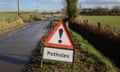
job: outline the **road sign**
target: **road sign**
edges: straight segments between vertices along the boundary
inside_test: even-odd
[[[44,45],[45,43],[45,46],[57,47],[62,48],[73,49],[74,47],[69,34],[63,22],[64,21],[60,21],[59,23],[55,28],[50,34],[47,39],[46,38]]]
[[[62,49],[58,49],[47,47],[45,47],[44,50],[43,58],[46,59],[54,60],[61,61],[69,62],[73,62],[73,50],[68,50]]]

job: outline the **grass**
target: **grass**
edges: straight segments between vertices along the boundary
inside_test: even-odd
[[[47,18],[48,16],[49,15],[44,15],[39,13],[29,13],[31,12],[27,13],[22,13],[22,15],[21,19],[19,18],[18,20],[18,16],[16,12],[12,13],[14,12],[9,12],[11,13],[7,12],[9,13],[4,12],[6,13],[0,13],[0,35],[1,35],[8,32],[20,27],[26,24],[24,23],[26,22],[35,21],[32,19],[31,21],[30,16],[32,15],[38,19]],[[50,17],[51,16],[49,16],[49,17]]]
[[[22,17],[23,21],[29,21],[30,19],[31,14],[32,15],[39,19],[44,19],[48,17],[48,15],[46,15],[38,13],[32,13],[24,14],[23,12]],[[49,17],[51,17],[50,15]]]
[[[104,72],[116,72],[116,68],[115,67],[110,60],[105,57],[93,46],[86,40],[80,35],[76,33],[71,30],[70,30],[72,33],[73,38],[77,39],[75,38],[77,38],[78,42],[82,43],[81,44],[81,46],[77,46],[78,50],[80,47],[80,50],[86,52],[92,56],[93,56],[94,59],[95,58],[97,61],[98,59],[98,63],[103,63],[104,64],[103,67],[105,66],[106,69],[108,69]],[[90,57],[93,62],[94,60],[95,61],[93,58],[93,61],[92,58],[92,57]],[[75,40],[74,39],[74,41],[75,41]]]
[[[98,23],[96,22],[101,22],[101,24],[107,24],[115,27],[120,28],[120,16],[80,16],[77,18],[82,19],[80,18],[84,19],[88,19],[90,21],[95,22]]]
[[[74,32],[70,29],[68,29],[71,36],[74,44],[75,46],[75,56],[74,71],[72,72],[118,72],[116,67],[112,64],[110,60],[105,57],[93,46],[86,40],[80,35]],[[39,67],[40,65],[36,62],[41,62],[37,60],[34,59],[36,59],[38,58],[36,57],[40,55],[33,55],[32,57],[33,57],[34,62],[30,62],[30,64],[26,67],[24,72],[31,70],[34,72],[71,72],[73,70],[71,65],[73,64],[69,63],[63,62],[48,60],[44,60],[42,68],[36,67],[36,65],[37,63]],[[42,47],[43,50],[44,48],[44,47],[43,43],[47,36],[45,36],[42,41],[40,46],[39,44],[38,47],[38,53]],[[54,26],[55,25],[59,22],[54,21],[56,22],[53,22],[53,28]],[[40,58],[39,60],[41,60]]]
[[[0,13],[0,20],[5,20],[9,21],[10,20],[15,20],[13,19],[17,18],[17,14],[10,13],[12,14],[8,13]]]
[[[0,35],[2,35],[8,32],[16,29],[25,25],[25,24],[21,18],[18,18],[14,21],[9,22],[4,20],[0,21]]]
[[[16,29],[21,27],[25,25],[25,24],[22,19],[18,17],[16,13],[0,13],[0,35],[2,35],[8,32]]]
[[[0,13],[0,20],[4,20],[9,21],[14,20],[18,17],[17,13]],[[30,17],[30,15],[33,15],[37,17],[38,18],[42,18],[44,15],[37,13],[22,13],[22,17],[23,21],[29,21]]]

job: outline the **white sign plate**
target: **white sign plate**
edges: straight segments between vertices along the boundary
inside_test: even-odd
[[[43,59],[47,59],[59,61],[72,62],[73,62],[73,50],[68,50],[62,49],[58,49],[46,47],[44,49]]]

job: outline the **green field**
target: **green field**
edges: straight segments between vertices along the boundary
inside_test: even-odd
[[[31,21],[30,16],[32,15],[37,18],[41,19],[44,15],[37,13],[22,13],[22,15],[20,19],[15,11],[13,14],[13,12],[9,13],[8,11],[8,13],[6,12],[4,13],[0,13],[0,35],[4,34],[10,31],[14,30],[23,26],[26,25],[26,22],[30,22]],[[32,21],[33,21],[33,20],[32,19]]]
[[[0,20],[5,20],[10,21],[16,19],[18,17],[17,13],[0,13]],[[43,16],[44,15],[37,13],[39,14],[31,13],[22,13],[22,17],[23,21],[28,21],[30,19],[30,15],[33,15],[39,18],[42,18]]]
[[[6,21],[10,20],[14,20],[17,16],[17,14],[14,14],[10,13],[12,14],[8,13],[0,13],[0,20],[8,20]]]
[[[87,19],[92,22],[96,22],[94,23],[101,22],[103,24],[107,24],[112,26],[120,28],[120,16],[80,16],[77,18]]]

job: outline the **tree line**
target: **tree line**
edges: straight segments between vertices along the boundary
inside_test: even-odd
[[[120,6],[113,6],[115,7],[110,8],[112,9],[99,7],[91,8],[87,8],[79,9],[80,12],[79,13],[83,15],[109,15],[116,16],[120,16]]]

